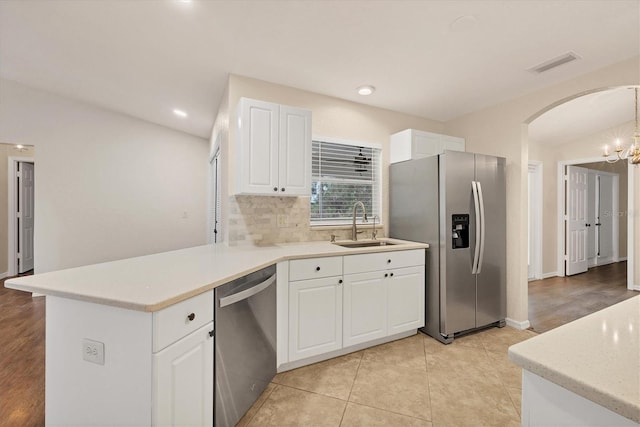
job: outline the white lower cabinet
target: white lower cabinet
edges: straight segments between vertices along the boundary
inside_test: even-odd
[[[288,317],[288,330],[285,334],[288,338],[288,355],[279,359],[293,362],[357,345],[361,345],[390,336],[424,327],[425,311],[425,250],[414,250],[373,253],[290,261],[288,269]],[[331,277],[317,277],[323,274],[331,274]]]
[[[213,322],[210,323],[186,336],[153,355],[153,371],[155,372],[153,390],[153,426],[213,426],[214,385],[213,368],[214,349],[213,328]]]
[[[290,282],[289,291],[289,361],[297,360],[336,350],[342,348],[342,278],[337,276],[323,278],[302,280]]]
[[[380,271],[366,273],[345,275],[343,294],[344,301],[343,312],[343,346],[345,347],[369,341],[387,336],[387,294],[385,278]]]
[[[425,270],[425,266],[417,266],[393,270],[389,272],[390,276],[387,282],[387,305],[388,331],[389,335],[423,327],[425,320],[425,288],[424,284]]]

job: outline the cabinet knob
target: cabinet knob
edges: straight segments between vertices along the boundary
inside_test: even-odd
[[[285,190],[284,186],[283,188],[282,186],[281,191],[284,192]]]
[[[390,273],[390,276],[393,277],[394,273],[392,273],[394,272]]]
[[[209,335],[210,337],[214,337],[215,333],[215,330],[211,330],[210,332],[209,330]]]
[[[187,318],[189,321],[193,321],[195,318],[195,313],[190,313],[187,317]]]
[[[387,262],[388,264],[391,263],[391,259],[388,259]]]
[[[338,283],[341,284],[343,283],[343,280],[341,279],[339,279]]]
[[[317,266],[316,269],[316,271],[320,271],[321,267],[320,269],[320,266]]]
[[[277,192],[279,190],[277,189],[279,188],[275,187],[272,189]]]
[[[384,276],[385,278],[389,276],[388,273],[385,273]]]

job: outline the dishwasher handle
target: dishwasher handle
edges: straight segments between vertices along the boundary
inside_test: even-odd
[[[225,297],[220,298],[220,308],[233,304],[248,298],[257,294],[267,288],[274,283],[276,279],[276,275],[274,274],[268,278],[264,281],[256,285],[244,290],[230,295]]]

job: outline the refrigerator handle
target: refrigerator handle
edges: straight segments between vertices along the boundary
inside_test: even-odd
[[[477,182],[472,180],[472,192],[474,201],[475,217],[475,242],[474,255],[472,267],[472,274],[478,274],[478,266],[480,251],[480,238],[481,216],[479,202]]]
[[[484,252],[485,246],[485,213],[483,195],[481,184],[478,180],[477,185],[477,189],[480,208],[480,252],[476,270],[479,275],[482,269]]]

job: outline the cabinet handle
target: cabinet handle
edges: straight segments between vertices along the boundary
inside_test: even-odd
[[[388,277],[388,273],[385,273],[384,276],[385,278]]]
[[[277,192],[279,190],[277,189],[279,188],[275,187],[272,189]]]
[[[284,186],[283,188],[282,186],[281,191],[284,192],[285,190]]]
[[[391,263],[391,259],[388,259],[387,262],[388,264]]]
[[[316,271],[320,271],[321,267],[320,269],[320,266],[317,266],[316,269]]]
[[[215,330],[211,330],[213,331],[209,331],[209,335],[210,337],[214,337],[215,333]]]
[[[195,318],[195,313],[190,313],[187,317],[187,318],[189,321],[193,321]]]
[[[341,279],[339,279],[338,284],[342,284],[343,282],[343,280]]]
[[[390,273],[390,276],[393,277],[394,273],[392,273],[394,272]]]

